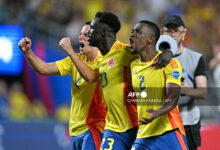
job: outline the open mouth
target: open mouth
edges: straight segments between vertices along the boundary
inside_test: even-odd
[[[132,48],[134,42],[132,38],[129,38],[130,43],[129,47]]]
[[[84,48],[85,44],[84,46],[84,43],[80,42],[80,48]]]

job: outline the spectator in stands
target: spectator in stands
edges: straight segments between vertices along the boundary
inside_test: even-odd
[[[48,114],[47,110],[42,102],[42,100],[35,98],[32,103],[32,108],[31,106],[32,111],[31,112],[33,121],[34,120],[43,120],[47,118]]]
[[[20,82],[17,82],[13,83],[10,89],[9,94],[10,104],[10,108],[9,113],[10,119],[15,120],[24,120],[29,119],[31,114],[30,111],[30,105],[29,101],[27,97],[23,91],[23,88],[21,83]]]
[[[8,99],[7,86],[6,82],[4,80],[0,80],[0,120],[8,119],[8,115],[9,103]]]

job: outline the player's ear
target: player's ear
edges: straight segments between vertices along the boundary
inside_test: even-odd
[[[149,37],[151,38],[147,38],[147,44],[149,45],[153,44],[155,40],[153,36]]]
[[[184,28],[182,40],[184,40],[185,36],[186,36],[187,30],[188,29]]]

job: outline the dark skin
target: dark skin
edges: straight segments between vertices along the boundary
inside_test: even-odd
[[[108,26],[108,25],[101,22],[99,18],[95,17],[92,21],[90,27],[91,25],[91,27],[88,33],[90,46],[92,46],[96,47],[100,50],[103,55],[106,55],[111,49],[116,40],[116,33],[112,31],[114,30]],[[97,69],[93,70],[81,61],[76,54],[73,49],[70,49],[68,54],[73,62],[77,68],[82,77],[88,82],[95,82],[97,81],[99,77],[99,73]],[[160,66],[164,66],[167,65],[171,58],[171,57],[167,59],[164,62],[163,59],[157,61],[162,63],[160,65],[157,63],[159,67]],[[59,45],[63,48],[64,48],[64,45]],[[165,58],[167,57],[162,57],[163,53],[161,56],[161,58]]]
[[[161,68],[160,67],[165,67],[167,64],[169,64],[169,63],[172,57],[173,57],[173,54],[172,54],[171,50],[168,49],[162,53],[162,54],[159,55],[158,59],[156,60],[155,64],[156,64],[155,67]],[[156,47],[156,43],[155,43],[155,40],[152,37],[149,37],[149,39],[147,41],[144,41],[144,42],[149,44],[149,47],[151,47],[151,49],[154,49],[155,51],[153,53],[154,53],[154,55],[151,54],[150,52],[150,55],[146,55],[146,54],[149,54],[149,53],[146,53],[147,51],[143,51],[141,52],[142,54],[140,57],[142,57],[142,55],[146,57],[150,57],[148,59],[151,60],[151,58],[153,58],[156,55],[156,50],[155,50],[155,47]],[[131,35],[131,37],[130,37],[130,42],[131,42],[130,47],[131,48],[131,51],[133,54],[138,53],[137,49],[134,49],[132,48],[133,39],[132,38],[133,35]],[[134,29],[132,29],[132,34],[135,33],[139,34],[141,32],[139,28],[134,28]],[[143,49],[143,47],[142,48],[139,48],[139,51],[141,51]],[[143,58],[141,58],[142,61],[144,61]],[[151,57],[150,55],[152,55]],[[141,37],[144,38],[144,37]],[[142,35],[143,36],[143,35]],[[139,41],[140,42],[140,41]],[[153,57],[152,57],[153,56]]]
[[[152,33],[153,31],[149,28],[147,24],[143,23],[139,23],[135,25],[136,26],[132,29],[132,33],[130,37],[131,44],[130,45],[130,46],[134,52],[135,51],[139,53],[140,59],[142,62],[146,62],[151,60],[155,57],[157,53],[155,48],[156,44],[155,38]],[[139,125],[147,124],[151,122],[156,118],[167,113],[177,106],[178,100],[180,93],[180,86],[176,84],[172,83],[167,83],[166,86],[166,91],[167,99],[164,101],[163,102],[161,106],[158,110],[148,109],[145,111],[147,112],[151,113],[150,114],[148,118],[144,117],[143,116],[141,120],[139,120]]]
[[[178,84],[169,83],[167,84],[166,85],[166,91],[167,99],[166,99],[158,110],[148,109],[145,111],[147,112],[151,113],[150,114],[148,118],[144,117],[143,116],[141,120],[139,120],[139,125],[147,124],[151,122],[158,117],[167,113],[177,106],[178,100],[180,93],[180,86],[176,85]]]
[[[92,45],[96,47],[101,51],[102,55],[106,55],[110,50],[113,44],[115,43],[116,39],[116,33],[114,33],[112,29],[105,24],[100,22],[100,19],[96,17],[96,18],[93,19],[91,23],[91,28],[88,33],[90,40],[89,38],[90,45]]]

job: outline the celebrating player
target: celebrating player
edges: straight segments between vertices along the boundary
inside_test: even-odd
[[[77,67],[79,71],[86,81],[91,82],[98,81],[96,80],[100,79],[102,86],[103,93],[107,108],[106,124],[103,138],[102,142],[101,149],[124,150],[130,149],[136,137],[138,123],[137,118],[136,106],[127,101],[127,96],[131,87],[132,89],[131,82],[130,68],[129,70],[130,63],[136,56],[132,55],[128,46],[116,40],[116,34],[120,28],[120,22],[117,16],[110,12],[97,12],[95,17],[91,23],[91,28],[89,31],[89,42],[91,46],[98,47],[101,53],[99,53],[99,65],[98,69],[92,69],[88,67],[83,63],[72,49],[71,45],[61,40],[60,45],[69,56]],[[160,62],[163,64],[163,61]]]
[[[142,150],[155,149],[160,150],[183,149],[187,149],[185,133],[182,121],[177,105],[178,99],[180,92],[182,69],[179,63],[176,59],[172,58],[170,62],[166,67],[162,68],[155,68],[155,62],[158,58],[158,55],[160,55],[161,51],[156,51],[155,47],[160,35],[160,31],[157,25],[149,21],[143,20],[136,24],[132,30],[132,33],[130,37],[130,46],[132,50],[138,52],[139,57],[131,63],[132,84],[135,91],[138,92],[145,92],[144,96],[140,97],[137,97],[137,110],[138,114],[139,126],[136,140],[131,150]]]
[[[126,99],[127,91],[128,87],[131,87],[131,82],[129,65],[134,56],[130,54],[130,50],[128,46],[116,40],[116,34],[120,28],[120,23],[117,17],[113,14],[109,12],[98,12],[94,18],[91,23],[91,28],[89,34],[89,42],[91,46],[98,47],[101,52],[99,55],[99,66],[98,70],[93,70],[89,68],[84,64],[80,60],[73,50],[68,48],[70,45],[61,40],[60,44],[63,48],[72,59],[85,79],[90,82],[97,81],[100,75],[100,79],[104,97],[107,107],[106,124],[101,148],[104,150],[106,148],[121,150],[125,150],[130,149],[132,144],[136,138],[137,128],[137,120],[136,105],[126,105]]]
[[[69,129],[69,133],[71,137],[71,150],[83,150],[87,149],[91,150],[95,150],[100,148],[102,135],[105,123],[106,108],[103,102],[103,97],[101,91],[101,86],[99,82],[89,83],[84,80],[80,75],[75,66],[71,60],[69,56],[59,61],[48,63],[45,62],[39,58],[32,52],[31,47],[31,40],[26,37],[21,39],[19,43],[19,47],[22,51],[24,55],[34,70],[38,73],[42,75],[59,75],[63,76],[68,75],[72,75],[72,101],[70,114]],[[80,50],[80,54],[77,54],[82,61],[91,68],[96,68],[97,63],[98,61],[97,57],[98,53],[98,49],[94,47],[89,46],[88,41],[88,37],[87,33],[90,28],[90,22],[86,22],[81,31],[79,36]],[[65,40],[71,44],[69,38]]]

